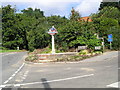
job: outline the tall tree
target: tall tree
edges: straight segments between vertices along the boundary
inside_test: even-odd
[[[44,17],[44,12],[39,9],[35,8],[35,10],[31,9],[33,8],[30,8],[22,10],[23,13],[29,16],[34,17],[37,19],[43,17]]]
[[[76,10],[72,7],[72,8],[70,16],[70,20],[73,20],[78,21],[79,20],[81,16],[78,11],[74,11]]]
[[[3,43],[2,43],[4,47],[12,49],[14,49],[18,46],[17,45],[18,40],[16,39],[17,35],[17,31],[18,30],[14,29],[14,26],[16,22],[17,17],[16,19],[15,15],[14,11],[15,13],[15,9],[10,7],[12,6],[10,5],[6,5],[8,6],[2,7],[2,35]]]
[[[101,2],[99,10],[101,10],[105,7],[112,6],[113,7],[117,7],[120,11],[120,1],[118,0],[118,2],[113,2],[115,1],[111,2]]]
[[[100,37],[104,37],[105,41],[105,44],[107,48],[109,44],[108,41],[108,36],[107,38],[108,34],[113,34],[113,48],[115,49],[119,49],[119,47],[114,45],[118,45],[116,44],[120,42],[118,39],[119,33],[115,33],[117,32],[120,32],[120,16],[119,18],[120,14],[120,11],[117,9],[119,8],[109,6],[105,7],[96,14],[92,16],[93,18],[92,19],[96,29],[96,31],[99,35]]]

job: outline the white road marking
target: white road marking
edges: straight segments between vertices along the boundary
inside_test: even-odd
[[[80,68],[81,70],[88,71],[96,71],[92,68]]]
[[[4,88],[5,87],[7,86],[5,85],[0,85],[0,89]]]
[[[22,78],[23,80],[26,79],[27,75],[28,75],[29,71],[26,71],[23,76]]]
[[[85,78],[85,77],[90,77],[90,76],[93,76],[94,74],[89,74],[89,75],[75,76],[75,77],[70,77],[70,78],[56,79],[56,80],[45,81],[45,82],[31,82],[31,83],[23,83],[23,84],[7,84],[5,86],[11,86],[11,85],[14,85],[16,88],[17,86],[21,86],[22,85],[23,86],[23,85],[42,84],[42,83],[60,82],[60,81],[66,81],[67,80],[77,79],[77,78]],[[1,85],[0,87],[2,87]],[[4,85],[3,85],[4,86]]]
[[[18,72],[22,69],[25,64],[24,62],[13,75],[9,78],[7,78],[9,79],[5,81],[4,84],[8,83]]]
[[[120,82],[116,82],[114,83],[113,83],[109,85],[107,85],[107,87],[118,88],[118,87],[120,84]]]

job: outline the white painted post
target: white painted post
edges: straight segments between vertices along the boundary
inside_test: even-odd
[[[112,49],[112,43],[110,41],[110,49]]]
[[[103,52],[104,54],[105,47],[104,42],[105,44],[104,39],[105,38],[101,38],[103,39],[103,44],[102,42],[103,48]]]
[[[52,35],[52,54],[55,54],[55,48],[54,39],[54,35]]]
[[[19,50],[19,46],[18,45],[17,50]]]

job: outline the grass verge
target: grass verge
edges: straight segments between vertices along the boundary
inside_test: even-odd
[[[20,52],[24,50],[0,50],[0,53],[11,52]]]

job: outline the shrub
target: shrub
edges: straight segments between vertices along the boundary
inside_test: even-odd
[[[38,56],[34,54],[35,55],[30,55],[24,60],[28,61],[31,61],[38,60]]]
[[[85,55],[89,53],[88,50],[81,50],[79,53],[79,55]]]

